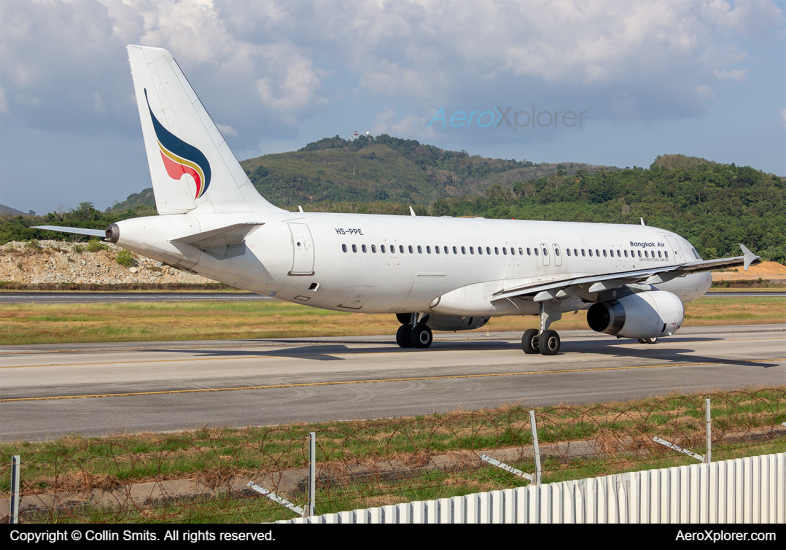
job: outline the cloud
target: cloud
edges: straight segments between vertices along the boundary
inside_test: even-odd
[[[232,136],[236,137],[240,134],[232,127],[228,125],[222,124],[216,124],[218,129],[224,137],[228,136]]]
[[[10,114],[5,96],[5,90],[1,85],[0,88],[0,113],[5,114]]]
[[[204,0],[185,2],[156,2],[152,0],[56,0],[5,3],[0,21],[3,112],[12,111],[25,126],[57,132],[120,132],[128,136],[139,136],[137,113],[128,93],[130,85],[123,47],[130,42],[169,48],[212,114],[235,129],[240,147],[253,147],[264,132],[292,138],[305,121],[346,97],[358,97],[358,91],[384,104],[413,106],[396,124],[427,117],[435,104],[467,109],[506,104],[521,106],[536,104],[560,109],[591,110],[595,119],[651,121],[700,116],[714,96],[714,89],[731,81],[744,82],[750,72],[747,46],[751,37],[782,48],[783,37],[768,38],[768,29],[784,24],[782,9],[770,1],[730,3],[721,0],[629,2],[593,0],[535,0],[525,3],[489,0],[467,2],[406,0],[346,3],[335,0],[304,2]],[[337,89],[354,89],[356,93],[340,94]]]
[[[782,121],[785,127],[786,127],[786,108],[780,111]]]

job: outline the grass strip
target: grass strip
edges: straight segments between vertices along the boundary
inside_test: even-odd
[[[394,334],[400,325],[393,314],[368,314],[330,311],[284,302],[233,302],[190,301],[186,302],[167,302],[76,304],[0,304],[0,345],[102,342],[160,341],[182,341],[212,339],[238,339],[346,336]],[[685,326],[702,326],[728,324],[773,324],[786,323],[786,297],[700,298],[686,305]],[[519,331],[537,327],[539,322],[537,316],[518,316],[493,318],[480,331]],[[580,311],[552,324],[554,330],[587,329],[586,312]]]

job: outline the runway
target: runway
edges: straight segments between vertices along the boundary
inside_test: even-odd
[[[531,406],[624,400],[675,391],[688,392],[712,388],[736,388],[786,384],[786,324],[687,328],[655,345],[643,345],[628,339],[619,340],[589,331],[563,331],[562,350],[558,356],[525,355],[521,350],[519,333],[437,333],[434,345],[429,350],[401,350],[391,336],[308,339],[9,346],[0,346],[0,440],[45,440],[71,433],[92,436],[130,431],[174,431],[206,426],[272,425],[290,422],[381,418],[490,407],[506,403],[520,403]]]

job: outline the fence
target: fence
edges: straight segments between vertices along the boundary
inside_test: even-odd
[[[282,521],[276,523],[355,524],[451,524],[570,523],[593,524],[618,523],[666,523],[695,524],[786,523],[786,452],[713,463],[634,472],[601,477],[478,493],[456,497],[399,504]]]
[[[657,436],[685,449],[703,453],[706,445],[705,399],[712,399],[712,459],[717,460],[786,452],[786,386],[753,390],[672,395],[626,403],[536,408],[539,455],[534,454],[529,407],[513,406],[410,418],[239,429],[204,429],[176,434],[135,434],[96,438],[71,437],[52,442],[0,444],[0,517],[10,518],[11,456],[21,455],[21,497],[18,514],[21,522],[269,522],[296,517],[292,510],[309,508],[309,432],[316,432],[315,514],[322,514],[439,499],[525,486],[530,482],[480,460],[482,454],[527,473],[535,473],[540,459],[543,484],[693,463],[693,459],[652,441]],[[248,487],[249,482],[295,505],[290,510]]]

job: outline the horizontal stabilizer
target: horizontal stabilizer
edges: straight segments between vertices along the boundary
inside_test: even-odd
[[[33,226],[31,228],[63,232],[67,233],[80,234],[99,237],[104,238],[106,235],[106,230],[91,229],[81,228],[75,228],[55,226]]]
[[[214,248],[241,244],[245,239],[249,235],[265,223],[247,222],[245,223],[239,223],[213,230],[197,233],[172,240],[169,242],[190,244],[200,248]]]

